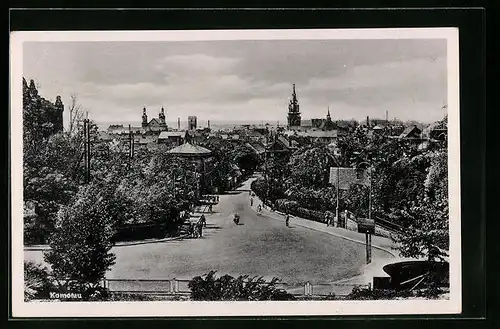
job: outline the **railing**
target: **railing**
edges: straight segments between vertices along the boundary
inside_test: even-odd
[[[183,279],[177,279],[172,279],[107,279],[103,280],[103,286],[109,289],[110,292],[115,293],[142,294],[167,295],[186,295],[191,293],[188,284],[191,280]],[[321,296],[338,296],[340,297],[349,295],[355,287],[371,289],[370,285],[342,283],[313,283],[309,282],[292,284],[288,283],[279,282],[275,284],[276,288],[284,290],[293,295],[298,297]]]

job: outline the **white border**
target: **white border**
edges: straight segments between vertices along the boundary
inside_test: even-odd
[[[458,28],[412,28],[410,29],[375,29],[249,30],[177,31],[56,31],[12,32],[10,36],[11,102],[11,156],[12,234],[12,316],[17,317],[147,317],[157,316],[181,317],[198,316],[202,317],[221,316],[286,316],[309,315],[376,315],[417,314],[455,314],[461,312],[461,278],[460,171],[459,108],[459,69]],[[22,103],[23,41],[48,41],[57,42],[80,41],[191,41],[214,40],[286,40],[324,39],[447,39],[448,79],[448,149],[450,228],[450,300],[343,301],[271,302],[107,302],[25,303],[23,293],[24,280],[23,275],[23,253],[22,150]]]

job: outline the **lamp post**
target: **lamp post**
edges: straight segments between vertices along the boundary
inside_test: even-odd
[[[329,157],[333,160],[337,167],[336,170],[337,171],[336,175],[337,179],[336,186],[336,215],[335,215],[337,223],[337,226],[339,226],[339,190],[340,192],[339,185],[339,166],[337,161],[331,154],[327,153],[326,153],[328,157]]]
[[[369,178],[369,187],[368,206],[368,218],[371,223],[371,205],[372,183],[372,166],[370,163],[366,162],[362,162],[357,165],[358,167],[361,165],[366,164],[367,166]],[[368,265],[371,261],[371,235],[367,230],[366,235],[366,261]]]

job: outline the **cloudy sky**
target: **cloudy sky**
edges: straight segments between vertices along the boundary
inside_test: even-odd
[[[245,121],[286,122],[287,104],[292,92],[292,83],[296,84],[303,119],[325,117],[328,105],[333,119],[363,119],[367,116],[383,118],[387,109],[390,118],[430,122],[443,118],[442,106],[446,103],[446,40],[324,40],[137,42],[26,42],[23,49],[24,53],[23,74],[26,79],[35,79],[43,97],[53,100],[60,94],[65,105],[69,105],[70,94],[77,94],[79,103],[89,112],[90,117],[99,123],[140,123],[143,107],[147,107],[149,118],[155,117],[163,105],[167,113],[167,121],[186,120],[188,115],[196,115],[202,126],[206,120],[221,121]]]

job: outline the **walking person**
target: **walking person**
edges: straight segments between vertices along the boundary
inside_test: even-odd
[[[253,202],[254,200],[252,196],[250,199],[250,206],[253,206]]]
[[[198,237],[202,238],[200,237],[202,237],[203,223],[199,222],[196,226],[197,226],[197,229]]]
[[[288,213],[286,215],[285,224],[286,222],[286,227],[289,227],[289,223],[290,217]]]
[[[209,212],[212,213],[213,212],[212,209],[212,204],[210,204],[208,208]]]

